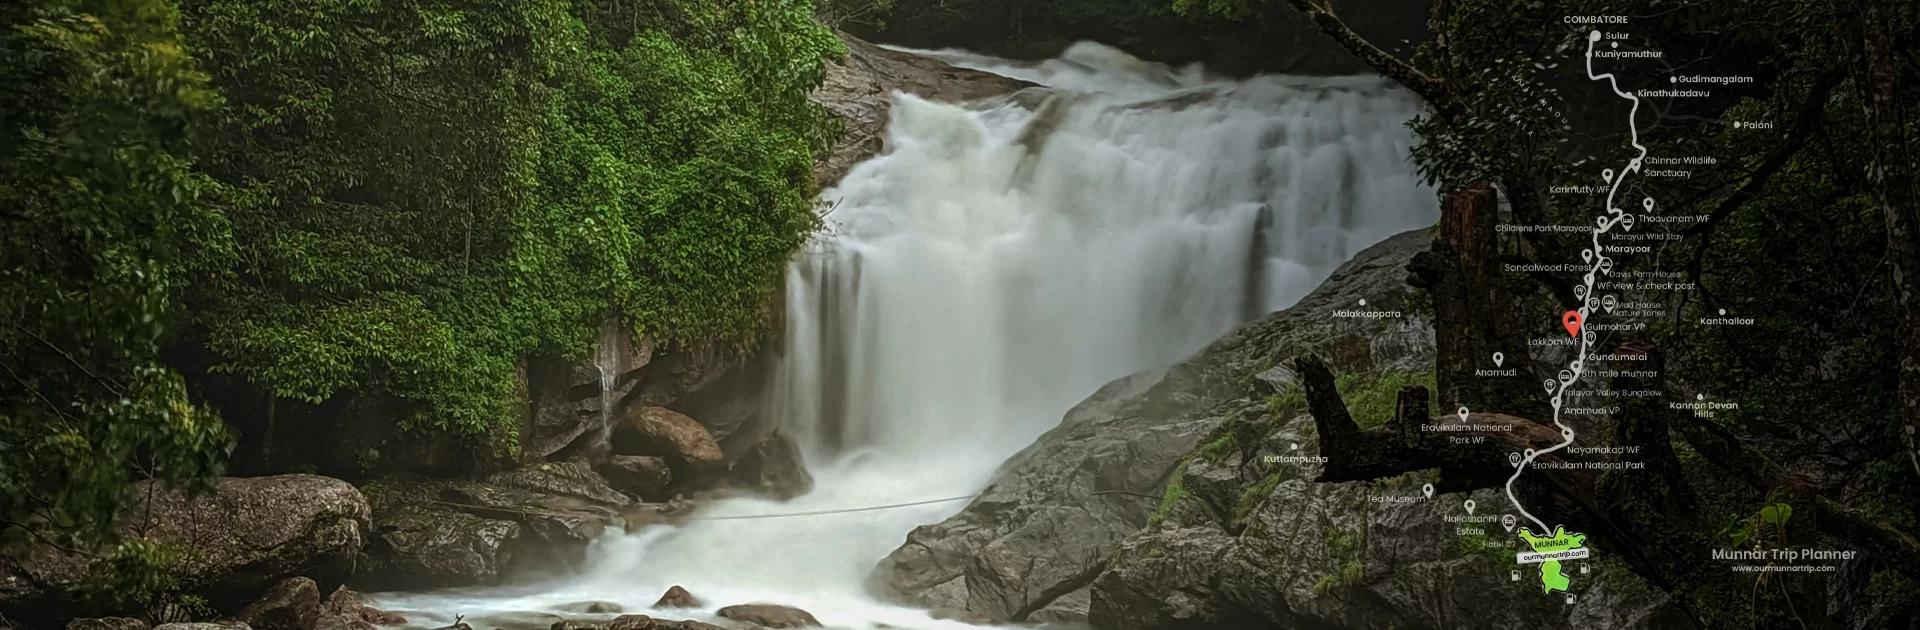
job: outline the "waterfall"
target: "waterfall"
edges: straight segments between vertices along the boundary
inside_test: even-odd
[[[1251,318],[1293,304],[1355,252],[1392,234],[1432,223],[1436,198],[1412,173],[1405,122],[1419,112],[1419,101],[1380,77],[1272,77],[1231,82],[1141,61],[1104,46],[1079,44],[1055,61],[1024,65],[955,52],[933,53],[955,64],[995,71],[1050,87],[994,102],[961,107],[896,94],[886,152],[851,170],[837,187],[823,192],[826,228],[787,271],[784,346],[772,393],[771,418],[801,441],[818,489],[787,503],[737,498],[718,502],[702,513],[706,519],[893,505],[980,492],[1001,462],[1057,423],[1068,408],[1111,379],[1180,358]],[[607,537],[595,544],[583,575],[487,604],[502,609],[538,609],[591,598],[641,610],[670,585],[682,584],[713,606],[760,601],[800,606],[835,627],[969,628],[870,599],[863,587],[868,571],[915,526],[939,521],[966,505],[961,501],[866,512],[768,519],[707,520]],[[706,618],[709,610],[659,614]]]

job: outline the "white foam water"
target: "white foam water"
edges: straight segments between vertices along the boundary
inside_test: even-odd
[[[433,624],[463,613],[477,626],[592,599],[642,611],[669,586],[680,583],[712,606],[696,611],[660,611],[662,617],[710,620],[715,607],[753,601],[804,607],[831,627],[965,628],[870,596],[865,583],[871,568],[916,526],[940,520],[964,506],[964,500],[862,512],[769,518],[729,518],[892,505],[969,495],[983,489],[1000,463],[1059,421],[1068,408],[1113,378],[1177,359],[1259,314],[1292,304],[1360,248],[1435,220],[1436,197],[1412,172],[1404,123],[1420,111],[1417,99],[1376,77],[1222,79],[1142,61],[1105,46],[1080,43],[1057,60],[1025,65],[954,51],[927,52],[950,62],[1049,85],[1047,93],[961,107],[896,94],[886,153],[855,167],[836,188],[824,192],[827,228],[789,268],[784,343],[768,416],[802,444],[817,490],[788,502],[730,498],[705,508],[695,522],[603,538],[579,574],[531,586],[380,595],[375,602]]]

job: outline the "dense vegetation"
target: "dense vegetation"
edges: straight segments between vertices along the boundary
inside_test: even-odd
[[[0,7],[0,113],[0,368],[0,516],[7,531],[104,533],[127,482],[135,477],[197,478],[219,470],[234,440],[213,409],[232,397],[307,405],[352,394],[400,401],[399,427],[464,436],[503,450],[514,442],[515,364],[527,355],[584,353],[599,322],[617,315],[634,331],[683,345],[749,348],[765,334],[777,271],[817,225],[809,187],[812,152],[835,132],[831,117],[805,98],[842,47],[805,1],[370,0],[43,0]]]

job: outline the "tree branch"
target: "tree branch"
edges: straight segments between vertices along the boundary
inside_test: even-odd
[[[1467,116],[1469,109],[1454,95],[1446,81],[1428,75],[1412,65],[1379,48],[1351,29],[1335,14],[1330,6],[1317,3],[1313,0],[1287,0],[1288,4],[1305,15],[1326,34],[1378,72],[1397,81],[1429,102],[1439,116],[1450,123],[1461,121]]]

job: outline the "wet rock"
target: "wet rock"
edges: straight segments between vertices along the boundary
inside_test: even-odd
[[[659,630],[729,630],[726,628],[698,621],[688,620],[672,621],[664,620],[654,620],[653,627]]]
[[[488,584],[519,566],[547,568],[572,565],[583,559],[585,546],[603,534],[608,527],[624,524],[623,511],[632,508],[633,500],[614,490],[584,462],[551,462],[497,474],[480,482],[416,479],[385,479],[367,485],[365,491],[374,504],[375,532],[363,571],[355,577],[358,583],[378,588],[428,588]]]
[[[700,423],[687,416],[663,407],[638,407],[627,412],[622,423],[614,432],[614,449],[617,454],[660,456],[667,462],[678,488],[695,489],[707,486],[721,479],[727,469],[726,459],[718,444]]]
[[[646,615],[636,614],[620,615],[606,625],[606,630],[652,630],[655,626],[653,619]]]
[[[1298,351],[1336,339],[1359,339],[1406,359],[1431,346],[1432,333],[1414,318],[1364,321],[1331,317],[1334,309],[1349,308],[1361,297],[1390,309],[1406,293],[1404,265],[1431,240],[1422,230],[1395,236],[1358,254],[1295,306],[1254,321],[1171,366],[1135,374],[1108,384],[1066,413],[1061,423],[1004,464],[984,493],[952,518],[914,529],[902,545],[879,563],[870,579],[874,590],[903,603],[929,608],[953,608],[1009,622],[1085,622],[1090,584],[1105,571],[1113,547],[1150,523],[1176,469],[1227,420],[1263,406],[1272,389],[1255,377]],[[1185,594],[1156,592],[1169,602]]]
[[[581,620],[563,620],[552,624],[549,628],[551,630],[606,630],[605,626]]]
[[[890,117],[893,92],[897,91],[940,102],[962,102],[1009,94],[1034,84],[991,73],[956,67],[931,57],[886,49],[843,34],[849,52],[848,57],[829,63],[825,80],[810,98],[843,119],[845,131],[832,148],[817,155],[813,179],[820,188],[832,186],[856,164],[880,152],[884,145],[885,127]]]
[[[771,604],[745,604],[721,608],[716,614],[720,617],[765,627],[778,629],[821,626],[822,624],[808,612],[794,607]]]
[[[806,468],[799,448],[788,434],[775,430],[767,433],[733,463],[729,476],[733,483],[748,490],[783,500],[791,499],[811,491],[814,480]]]
[[[660,500],[668,498],[666,494],[673,480],[671,471],[663,458],[654,456],[613,455],[607,463],[599,468],[610,486],[617,490],[644,500]]]
[[[247,623],[236,621],[222,621],[215,622],[168,623],[156,626],[151,630],[251,630]]]
[[[663,609],[688,608],[702,608],[703,603],[680,585],[673,585],[654,603],[653,607]]]
[[[492,583],[505,573],[512,560],[513,545],[521,535],[520,525],[512,520],[481,517],[438,502],[449,482],[433,481],[386,480],[363,487],[373,507],[374,535],[367,551],[367,561],[355,583],[380,588],[435,588]]]
[[[341,586],[329,596],[321,607],[321,618],[323,623],[329,618],[335,618],[351,621],[356,621],[374,626],[394,626],[408,623],[407,618],[401,614],[378,609],[368,605],[360,594]]]
[[[312,580],[304,577],[296,577],[282,581],[243,609],[234,617],[256,629],[267,630],[311,630],[320,616],[321,610],[321,600],[318,587]]]
[[[603,461],[609,452],[609,441],[619,402],[633,391],[652,362],[657,348],[650,337],[634,338],[617,318],[611,318],[600,326],[593,351],[584,359],[564,360],[552,357],[538,357],[528,360],[521,368],[522,380],[530,406],[529,425],[521,437],[521,452],[525,459],[563,459],[576,455],[593,462]]]
[[[74,619],[65,626],[65,630],[149,630],[149,625],[145,622],[138,619],[123,617]]]

